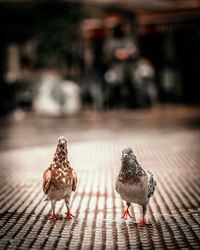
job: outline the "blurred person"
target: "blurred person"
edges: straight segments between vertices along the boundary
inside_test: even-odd
[[[103,109],[104,104],[104,100],[102,84],[102,72],[104,71],[102,61],[101,53],[104,36],[104,33],[102,27],[101,20],[97,19],[86,19],[83,23],[83,33],[82,37],[83,39],[79,41],[79,52],[82,63],[82,72],[80,81],[81,91],[82,100],[84,104],[91,104],[95,110],[99,110]]]
[[[157,102],[158,97],[157,89],[155,83],[155,74],[154,69],[151,63],[146,59],[140,57],[139,48],[136,38],[134,37],[129,23],[124,22],[116,25],[113,29],[113,37],[109,39],[105,42],[104,51],[107,58],[108,64],[108,69],[105,75],[105,79],[109,86],[110,90],[109,97],[112,105],[117,106],[121,105],[129,108],[138,107],[145,107],[155,105]]]
[[[137,59],[139,55],[139,52],[136,40],[132,35],[129,25],[126,23],[118,23],[113,29],[113,36],[105,41],[104,49],[104,53],[107,60],[108,68],[107,72],[105,74],[105,79],[109,86],[110,90],[109,97],[112,105],[116,106],[119,105],[128,105],[128,107],[132,107],[133,103],[133,99],[132,97],[134,90],[134,85],[132,76],[131,72]]]
[[[158,102],[158,91],[155,82],[155,71],[153,66],[150,62],[150,61],[144,58],[140,58],[136,63],[134,71],[132,72],[134,80],[135,85],[136,99],[137,105],[140,107],[155,106]]]

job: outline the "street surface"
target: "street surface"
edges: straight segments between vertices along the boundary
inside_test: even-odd
[[[120,249],[200,249],[200,108],[182,107],[163,107],[150,110],[125,111],[121,110],[98,113],[88,110],[75,117],[55,118],[41,117],[31,114],[26,114],[22,120],[11,117],[0,121],[0,249]],[[131,146],[139,162],[142,166],[152,172],[157,182],[157,187],[148,207],[147,218],[148,224],[143,227],[134,222],[139,220],[141,215],[139,206],[133,203],[130,210],[135,220],[121,218],[125,204],[114,189],[115,178],[120,168],[121,149],[126,146]],[[50,203],[44,200],[44,195],[42,191],[42,173],[48,167],[52,160],[58,137],[62,135],[67,136],[69,159],[78,175],[78,187],[71,200],[71,209],[76,218],[72,220],[66,220],[64,216],[66,209],[63,202],[57,202],[56,210],[61,216],[57,222],[49,220],[51,209]]]

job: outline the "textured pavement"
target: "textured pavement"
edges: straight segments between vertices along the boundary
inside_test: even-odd
[[[0,161],[0,249],[200,249],[200,149],[199,144],[200,133],[198,111],[188,110],[175,110],[175,114],[168,109],[164,117],[162,112],[135,114],[130,113],[109,115],[101,114],[79,119],[49,120],[28,118],[20,122],[2,122],[0,129],[1,142]],[[114,190],[115,177],[120,167],[121,150],[126,145],[132,147],[141,165],[152,172],[157,182],[157,188],[148,208],[147,217],[148,224],[142,227],[134,222],[141,218],[139,206],[134,204],[130,208],[135,220],[121,218],[125,204]],[[57,136],[62,134],[68,137],[69,160],[77,172],[79,180],[77,191],[71,199],[71,209],[76,218],[72,220],[67,220],[63,217],[66,210],[64,202],[58,202],[56,209],[61,218],[55,222],[49,220],[51,209],[50,203],[44,200],[42,189],[42,173],[51,161],[54,153]],[[41,127],[43,132],[35,139],[34,135],[41,132]],[[56,130],[53,123],[57,124]]]

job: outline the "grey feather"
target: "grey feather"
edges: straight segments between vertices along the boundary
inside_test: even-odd
[[[127,202],[132,203],[136,203],[141,205],[145,207],[148,203],[149,202],[149,198],[153,195],[155,189],[156,183],[153,178],[153,176],[151,172],[144,170],[138,162],[131,148],[125,148],[122,152],[122,164],[121,169],[118,176],[117,176],[115,188],[118,193],[120,194],[121,198]]]

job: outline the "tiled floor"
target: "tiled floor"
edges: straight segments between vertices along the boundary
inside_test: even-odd
[[[162,116],[162,112],[155,114],[141,113],[98,114],[82,119],[82,123],[75,118],[56,120],[31,119],[16,123],[10,122],[12,126],[5,126],[5,121],[1,124],[0,135],[5,146],[1,142],[0,164],[0,249],[155,249],[200,249],[200,151],[199,142],[200,128],[196,123],[198,119],[198,113],[182,109],[175,114],[168,109],[166,116]],[[157,182],[157,187],[154,195],[150,202],[147,215],[148,225],[140,226],[134,222],[139,220],[141,215],[139,205],[132,204],[131,211],[136,220],[126,219],[120,219],[125,205],[114,189],[115,178],[120,166],[121,149],[126,145],[132,147],[141,165],[153,173]],[[57,211],[61,216],[59,220],[55,222],[49,220],[51,205],[45,201],[41,186],[43,170],[48,166],[52,159],[55,148],[57,136],[62,133],[68,137],[69,160],[77,172],[79,181],[77,190],[71,200],[72,211],[77,217],[71,221],[64,218],[65,206],[62,201],[57,203]],[[42,131],[37,140],[33,136]],[[7,136],[1,131],[6,131]],[[57,127],[54,126],[57,120]]]

